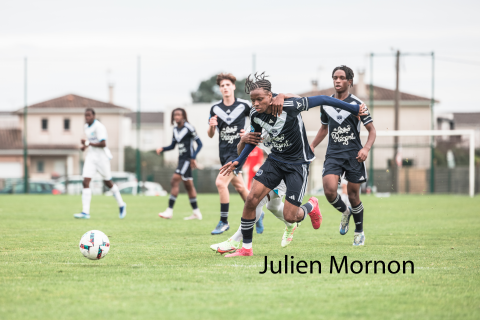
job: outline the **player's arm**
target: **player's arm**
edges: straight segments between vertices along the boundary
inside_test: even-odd
[[[94,143],[89,141],[85,139],[81,139],[81,143],[82,145],[81,149],[82,151],[86,149],[89,146],[97,147],[102,148],[106,147],[106,140],[103,140],[97,143]]]
[[[258,144],[262,142],[261,133],[259,132],[250,132],[246,133],[244,129],[240,129],[240,135],[241,139],[237,146],[237,153],[239,156],[244,149],[246,144],[252,144],[256,146],[258,146]]]
[[[294,98],[301,98],[301,96],[295,94],[289,93],[280,93],[272,99],[272,104],[271,102],[272,110],[272,114],[276,116],[280,116],[282,114],[284,101],[285,99]]]
[[[209,123],[209,127],[207,131],[208,136],[212,139],[215,133],[215,129],[217,128],[218,124],[217,117],[219,116],[215,115],[213,116],[211,115],[210,114]]]
[[[327,136],[328,132],[328,125],[324,124],[322,124],[314,139],[310,145],[312,152],[314,152],[315,147],[319,145],[324,139]]]
[[[176,140],[173,138],[172,137],[172,141],[171,145],[165,147],[161,147],[156,150],[156,151],[159,156],[161,152],[173,150],[175,148],[176,144]]]
[[[373,122],[369,122],[369,123],[365,125],[365,127],[368,132],[368,137],[367,142],[363,148],[359,151],[357,156],[356,158],[359,162],[363,162],[367,159],[368,155],[368,153],[373,145],[374,142],[376,138],[376,130],[373,124]]]
[[[203,145],[199,137],[197,135],[196,138],[194,140],[197,144],[197,148],[193,153],[191,156],[191,161],[190,159],[191,167],[192,169],[196,169],[197,167],[196,161],[196,157],[200,151],[202,149]]]

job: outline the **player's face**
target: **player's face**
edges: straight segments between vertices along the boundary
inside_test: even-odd
[[[253,90],[250,94],[250,96],[252,101],[252,105],[258,113],[264,113],[269,109],[272,99],[272,93],[260,88]]]
[[[220,83],[219,87],[223,97],[225,97],[224,98],[233,96],[236,88],[234,84],[229,80],[222,80]]]
[[[183,115],[181,111],[178,110],[174,112],[174,121],[178,124],[182,123],[183,119],[184,121]]]
[[[85,114],[85,120],[87,124],[91,125],[95,119],[95,118],[94,114],[90,111],[86,111]]]
[[[332,78],[333,78],[334,86],[336,92],[343,92],[347,91],[349,86],[351,82],[351,80],[347,80],[346,76],[345,71],[341,70],[337,70],[334,74]]]

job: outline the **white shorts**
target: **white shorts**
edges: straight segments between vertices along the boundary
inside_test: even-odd
[[[97,171],[101,176],[104,181],[108,181],[112,180],[110,161],[106,155],[98,155],[88,154],[85,160],[83,171],[83,178],[89,178],[93,179]]]

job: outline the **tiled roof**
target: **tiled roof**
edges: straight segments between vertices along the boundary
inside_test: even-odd
[[[0,149],[21,149],[23,146],[22,138],[22,134],[20,129],[0,129]]]
[[[42,102],[35,104],[29,106],[29,109],[53,108],[82,109],[90,108],[97,109],[103,109],[107,108],[112,109],[120,109],[129,110],[126,108],[109,103],[107,103],[76,95],[72,94],[69,94],[64,96]],[[20,108],[19,112],[23,111]]]
[[[162,112],[140,112],[140,122],[146,124],[163,124],[164,118],[164,113]],[[131,119],[133,124],[137,123],[136,122],[136,117],[137,113],[136,112],[133,112],[125,114],[125,116]]]
[[[380,87],[373,85],[373,95],[375,101],[383,100],[390,101],[394,100],[395,95],[395,91],[387,88]],[[400,92],[400,100],[405,101],[430,101],[430,98],[423,97],[403,92]],[[330,89],[325,89],[307,92],[300,94],[300,96],[304,96],[306,97],[318,95],[331,95],[335,92],[334,88],[328,88]],[[353,88],[350,88],[349,92],[353,94],[358,96],[357,91],[357,86],[358,85],[354,84]],[[368,98],[369,96],[369,85],[366,85],[366,92]]]

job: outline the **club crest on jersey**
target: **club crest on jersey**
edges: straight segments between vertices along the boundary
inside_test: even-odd
[[[274,135],[276,135],[278,131],[276,129],[272,129],[270,132]]]
[[[342,120],[343,116],[342,115],[338,115],[337,118],[337,120]]]
[[[263,171],[262,169],[259,169],[256,174],[256,176],[258,176],[262,175]]]
[[[229,122],[233,119],[229,118],[231,117],[227,117],[226,121]]]

